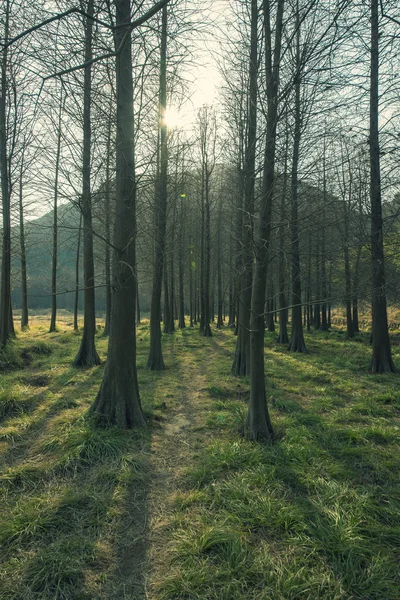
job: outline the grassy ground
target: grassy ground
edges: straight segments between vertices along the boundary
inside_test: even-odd
[[[209,341],[188,329],[163,338],[167,368],[161,375],[145,370],[149,339],[147,323],[138,329],[138,367],[142,401],[150,422],[147,431],[136,432],[94,429],[84,417],[100,383],[103,366],[88,371],[70,367],[80,341],[66,319],[56,334],[47,334],[48,324],[39,323],[20,335],[10,352],[0,358],[0,459],[2,464],[0,534],[0,600],[174,600],[317,600],[400,600],[400,489],[398,477],[400,464],[400,387],[397,375],[373,376],[366,374],[370,353],[367,333],[347,342],[341,330],[306,334],[310,355],[291,355],[275,344],[273,333],[266,336],[266,372],[272,419],[280,438],[272,448],[241,439],[249,382],[229,375],[235,339],[231,331],[216,332]],[[106,343],[99,329],[98,350],[105,359]],[[400,368],[400,347],[394,342],[394,359]]]

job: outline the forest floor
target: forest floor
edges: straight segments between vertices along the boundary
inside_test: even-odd
[[[159,374],[145,370],[149,341],[148,322],[138,327],[138,374],[142,401],[149,425],[146,430],[129,432],[96,428],[84,417],[98,389],[104,366],[81,370],[71,367],[80,340],[68,318],[60,321],[57,333],[48,334],[48,324],[37,320],[0,359],[0,492],[0,600],[400,600],[400,375],[368,375],[367,370],[371,351],[367,332],[348,342],[339,326],[330,333],[312,331],[305,336],[310,355],[293,355],[275,343],[275,334],[266,334],[266,381],[272,421],[278,438],[272,447],[248,442],[242,436],[250,383],[229,374],[236,340],[231,330],[213,331],[213,338],[206,339],[190,328],[162,337],[166,370]],[[105,359],[107,344],[100,326],[97,338],[98,353]],[[400,368],[400,337],[393,335],[394,362]]]

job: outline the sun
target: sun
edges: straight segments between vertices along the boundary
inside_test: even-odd
[[[182,116],[178,110],[172,107],[166,109],[165,116],[165,122],[168,128],[170,129],[174,129],[182,127],[184,123]]]

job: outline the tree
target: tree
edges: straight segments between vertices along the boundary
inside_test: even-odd
[[[87,366],[91,367],[100,364],[100,359],[96,350],[95,343],[96,322],[95,317],[94,269],[93,246],[93,230],[91,188],[91,104],[92,72],[91,68],[94,6],[94,0],[88,0],[87,7],[87,17],[85,21],[85,54],[84,83],[83,137],[82,194],[83,236],[84,278],[84,328],[80,347],[74,361],[74,366]]]
[[[258,88],[257,84],[258,70],[258,8],[256,0],[251,0],[251,7],[249,74],[249,84],[247,132],[243,170],[244,203],[239,216],[242,230],[241,237],[241,273],[238,308],[238,333],[232,370],[233,375],[248,375],[250,371],[250,311],[252,290],[253,260],[252,254],[255,176],[257,132],[257,100]]]
[[[198,113],[199,138],[201,162],[201,221],[202,225],[201,250],[201,315],[200,332],[206,337],[211,337],[212,333],[210,325],[210,305],[211,247],[211,212],[210,179],[214,169],[216,160],[216,154],[217,130],[215,110],[209,106],[203,106]]]
[[[290,341],[288,346],[288,350],[294,352],[307,352],[304,338],[302,320],[301,277],[300,249],[299,238],[298,211],[298,172],[300,152],[300,144],[302,129],[301,88],[301,80],[305,63],[302,60],[300,42],[300,24],[299,3],[297,2],[296,18],[295,47],[295,75],[294,92],[295,96],[294,103],[294,131],[293,150],[291,174],[291,219],[290,223],[291,233],[292,284],[292,324]]]
[[[62,89],[60,91],[60,100],[57,125],[57,141],[55,163],[54,190],[53,203],[53,223],[52,258],[51,283],[51,315],[49,332],[56,332],[57,300],[57,264],[58,242],[58,206],[59,180],[61,149],[62,133],[62,114],[65,103],[65,95]]]
[[[136,330],[135,313],[136,291],[137,284],[135,270],[136,202],[136,185],[134,151],[133,85],[132,72],[131,32],[136,23],[130,25],[130,0],[115,0],[116,12],[116,88],[117,110],[116,155],[116,211],[114,228],[113,257],[113,291],[108,355],[100,388],[95,400],[90,409],[91,414],[95,415],[108,424],[112,424],[122,428],[141,427],[146,426],[141,407],[136,366]],[[144,16],[135,22],[140,24],[165,6],[169,0],[163,0],[154,5]]]
[[[279,80],[283,23],[284,0],[278,0],[276,9],[275,32],[275,40],[273,46],[270,4],[269,0],[263,0],[264,21],[267,115],[262,194],[258,230],[255,240],[255,269],[253,283],[251,306],[250,360],[251,367],[250,378],[250,397],[246,423],[246,434],[249,439],[256,440],[272,441],[274,434],[267,405],[264,370],[264,309],[271,221],[272,201],[275,178],[275,160],[278,106]]]
[[[0,346],[4,348],[13,332],[12,322],[11,295],[11,226],[10,203],[9,159],[7,149],[7,110],[6,106],[7,92],[7,68],[8,50],[6,46],[2,53],[1,66],[0,129],[0,167],[2,198],[3,242],[2,247],[2,272],[0,306]],[[9,26],[11,6],[10,0],[6,0],[4,26],[4,43],[7,44],[9,37]]]
[[[160,156],[159,163],[159,170],[156,175],[156,189],[154,209],[155,231],[155,249],[153,273],[153,281],[150,318],[150,347],[147,368],[151,370],[163,370],[165,367],[162,353],[160,320],[161,306],[161,296],[165,256],[165,240],[167,216],[167,189],[168,167],[167,124],[165,120],[167,96],[167,5],[162,10],[160,59],[159,113]],[[166,278],[165,283],[169,284]]]
[[[387,317],[386,298],[386,286],[384,262],[383,233],[381,189],[379,130],[379,0],[371,0],[371,43],[370,56],[371,60],[370,67],[370,134],[369,138],[370,158],[370,188],[371,210],[371,251],[372,273],[372,357],[370,367],[371,372],[375,373],[390,372],[395,372],[395,367],[392,359]]]
[[[278,343],[287,344],[289,341],[287,329],[287,323],[288,315],[287,302],[285,290],[285,284],[286,280],[285,275],[286,270],[285,265],[285,229],[286,207],[287,181],[287,161],[288,147],[287,149],[288,134],[286,137],[285,157],[283,177],[282,188],[280,192],[280,205],[279,240],[279,263],[278,267],[279,287],[279,334],[277,340]]]

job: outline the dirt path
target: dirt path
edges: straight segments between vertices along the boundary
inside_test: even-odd
[[[150,518],[148,534],[149,546],[147,566],[147,573],[146,600],[156,600],[154,589],[167,573],[170,561],[169,548],[169,543],[171,531],[171,524],[174,514],[173,507],[174,499],[178,490],[179,479],[184,471],[193,463],[195,455],[204,443],[204,432],[200,426],[204,419],[204,410],[208,402],[208,397],[204,390],[207,385],[207,381],[203,366],[192,358],[182,373],[183,377],[183,387],[181,397],[176,399],[165,411],[165,420],[159,433],[153,436],[153,447],[152,460],[155,476],[150,492],[148,502]]]
[[[200,361],[197,353],[190,353],[186,348],[184,359],[180,368],[181,385],[179,395],[167,398],[161,410],[162,416],[153,432],[150,451],[151,481],[146,490],[132,490],[127,505],[127,513],[134,517],[128,520],[126,531],[122,530],[118,554],[118,572],[114,574],[112,589],[112,600],[151,600],[157,599],[155,588],[168,572],[170,559],[169,552],[169,543],[174,512],[174,501],[178,488],[178,481],[185,469],[193,463],[196,453],[203,447],[205,433],[200,425],[204,420],[204,412],[211,401],[205,391],[207,384],[205,364]],[[110,600],[110,596],[103,597]]]

